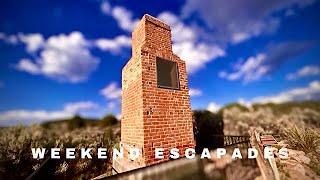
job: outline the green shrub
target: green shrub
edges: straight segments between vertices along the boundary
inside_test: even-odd
[[[196,142],[196,148],[197,152],[200,152],[202,148],[212,148],[221,147],[223,144],[223,137],[221,136],[215,136],[218,135],[223,135],[223,120],[222,113],[213,113],[209,111],[205,110],[206,111],[194,111],[193,114],[195,122],[195,126],[194,130]]]
[[[74,117],[69,120],[68,124],[68,128],[71,130],[78,129],[76,128],[81,128],[85,126],[85,121],[81,116],[77,115],[74,116]]]
[[[107,126],[109,126],[114,125],[118,123],[118,120],[114,115],[110,114],[108,115],[107,115],[100,120],[100,125],[104,127]]]

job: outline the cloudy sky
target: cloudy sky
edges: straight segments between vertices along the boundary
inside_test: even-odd
[[[320,2],[313,0],[276,0],[262,1],[240,0],[227,2],[222,0],[135,1],[131,0],[81,0],[76,2],[55,0],[51,1],[5,1],[0,2],[0,125],[26,124],[71,116],[77,114],[93,117],[100,117],[108,113],[120,116],[121,80],[121,70],[131,55],[131,32],[138,20],[147,13],[164,21],[172,27],[174,52],[187,62],[192,109],[207,109],[215,111],[225,104],[236,102],[245,104],[270,102],[279,103],[289,101],[320,100],[320,23],[316,19],[320,17]]]

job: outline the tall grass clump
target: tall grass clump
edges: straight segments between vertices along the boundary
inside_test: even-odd
[[[285,131],[286,140],[292,148],[303,151],[307,153],[314,152],[316,152],[317,148],[319,148],[320,144],[320,134],[314,130],[310,128],[308,128],[300,129],[295,126],[293,128],[287,129]]]

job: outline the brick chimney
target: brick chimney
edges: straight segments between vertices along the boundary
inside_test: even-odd
[[[186,148],[194,148],[192,117],[192,111],[190,105],[190,101],[186,68],[185,62],[172,52],[172,48],[171,31],[170,27],[163,22],[149,15],[144,15],[132,33],[132,56],[122,70],[122,108],[121,131],[121,141],[120,145],[124,150],[124,158],[115,160],[112,165],[117,172],[122,172],[149,165],[169,160],[169,152],[171,148],[178,148],[182,157]],[[129,148],[138,148],[141,154],[139,158],[132,160],[128,159]],[[155,159],[155,148],[164,148],[164,159]]]

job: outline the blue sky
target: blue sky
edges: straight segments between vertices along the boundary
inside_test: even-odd
[[[11,125],[19,123],[28,124],[50,119],[56,119],[70,116],[77,113],[85,116],[98,117],[111,113],[121,116],[121,70],[131,55],[131,32],[136,22],[146,13],[158,18],[170,25],[172,30],[174,52],[186,61],[189,79],[192,109],[207,109],[213,111],[228,103],[237,102],[247,105],[254,103],[297,101],[302,100],[320,100],[320,23],[316,20],[320,15],[320,2],[313,0],[254,1],[242,0],[227,3],[221,0],[215,0],[139,1],[125,0],[111,1],[86,0],[76,1],[42,1],[1,1],[0,16],[0,125]]]

